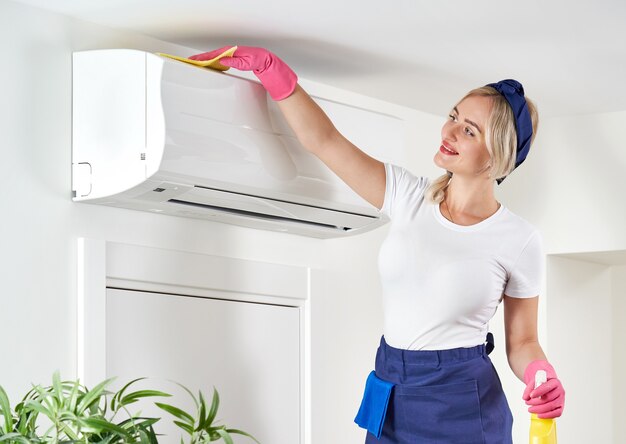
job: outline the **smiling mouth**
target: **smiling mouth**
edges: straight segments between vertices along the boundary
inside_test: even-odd
[[[441,149],[445,151],[447,153],[454,155],[458,155],[458,153],[454,151],[449,149],[444,145],[442,143],[441,148]]]

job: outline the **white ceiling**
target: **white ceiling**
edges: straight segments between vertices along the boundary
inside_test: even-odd
[[[443,116],[468,89],[505,78],[515,78],[524,84],[527,95],[537,102],[541,116],[549,116],[626,110],[626,2],[622,0],[529,0],[513,2],[506,0],[392,0],[388,1],[358,0],[229,0],[21,0],[21,2],[100,24],[134,31],[204,51],[227,45],[261,46],[270,49],[289,64],[299,76]]]

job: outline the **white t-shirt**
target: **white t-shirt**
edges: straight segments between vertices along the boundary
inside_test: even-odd
[[[502,205],[492,216],[474,225],[464,226],[453,223],[442,215],[438,204],[433,204],[424,199],[424,192],[430,183],[428,177],[416,177],[404,168],[391,164],[385,164],[387,181],[383,206],[379,212],[390,216],[391,222],[388,235],[381,247],[379,255],[379,267],[383,292],[384,320],[384,334],[386,342],[393,347],[414,350],[433,350],[475,346],[485,342],[489,321],[494,315],[503,295],[519,298],[536,297],[541,289],[545,260],[542,249],[542,237],[535,227]]]

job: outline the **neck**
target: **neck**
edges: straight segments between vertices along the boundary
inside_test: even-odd
[[[493,180],[468,180],[455,174],[450,181],[445,192],[445,201],[448,208],[453,214],[463,214],[475,217],[487,217],[495,212],[500,207],[495,197]]]

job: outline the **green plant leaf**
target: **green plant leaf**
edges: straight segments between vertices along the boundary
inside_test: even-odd
[[[7,434],[13,432],[13,420],[12,411],[10,406],[10,402],[7,394],[1,385],[0,388],[0,414],[2,414],[4,418],[4,423],[2,427],[3,434]]]
[[[49,418],[53,417],[52,413],[47,409],[39,402],[34,400],[28,400],[25,405],[26,408],[36,411],[43,414]]]
[[[44,441],[48,442],[51,439],[50,434],[51,430],[55,429],[56,427],[53,423],[52,426],[41,435],[44,439]]]
[[[211,408],[209,412],[208,416],[206,420],[207,426],[213,423],[217,413],[219,405],[219,395],[217,390],[214,386],[214,391]]]
[[[119,439],[119,436],[114,434],[110,434],[100,441],[95,441],[94,444],[108,444],[115,439],[115,440]]]
[[[72,429],[70,425],[63,422],[62,421],[59,425],[59,430],[60,430],[66,434],[70,439],[75,440],[79,440],[79,437],[77,433]]]
[[[125,420],[123,423],[119,424],[120,426],[128,421],[132,421],[137,427],[146,428],[150,427],[161,419],[162,418],[158,418],[142,417],[139,416],[132,419]]]
[[[78,418],[77,421],[80,424],[83,431],[87,431],[99,434],[104,431],[118,434],[128,438],[132,435],[125,429],[102,418],[91,417],[89,418]]]
[[[78,401],[78,396],[80,385],[77,380],[77,382],[73,386],[71,390],[69,399],[69,403],[68,407],[70,411],[74,412],[76,410],[76,406]]]
[[[58,416],[59,420],[63,421],[67,421],[67,420],[71,421],[76,420],[77,416],[74,412],[67,410],[63,410],[59,412],[58,411]]]
[[[64,409],[72,412],[76,412],[76,407],[78,403],[80,398],[85,394],[81,387],[80,383],[77,381],[63,381],[61,384],[62,395],[61,404]]]
[[[151,444],[158,444],[158,442],[157,435],[151,425],[149,429],[150,431],[150,432],[149,436]]]
[[[150,438],[145,430],[140,429],[139,432],[140,443],[143,444],[151,444],[151,442]]]
[[[226,444],[234,444],[232,438],[226,430],[222,429],[217,429],[216,431],[222,438]]]
[[[157,444],[159,435],[154,432],[153,425],[161,419],[141,416],[141,412],[135,413],[124,408],[130,418],[118,424],[107,418],[106,412],[108,407],[106,386],[116,378],[106,379],[90,390],[76,381],[61,381],[59,372],[55,371],[50,387],[34,386],[16,407],[13,414],[7,395],[0,386],[0,413],[5,418],[0,420],[0,444]],[[178,383],[192,398],[196,406],[198,418],[172,405],[154,402],[156,406],[174,416],[174,424],[190,435],[189,444],[208,444],[212,441],[222,441],[226,444],[233,444],[233,434],[243,435],[259,443],[253,436],[240,430],[214,425],[219,405],[219,394],[215,386],[210,408],[202,392],[198,390],[199,398],[183,385]],[[127,393],[131,384],[145,378],[137,378],[124,386],[121,390],[113,394],[111,409],[116,411],[120,408],[146,397],[170,397],[173,395],[157,390],[138,390],[131,393]],[[37,419],[40,414],[48,417],[53,424],[43,433],[37,431]],[[196,425],[204,427],[197,431],[194,430]],[[185,444],[182,435],[180,444]]]
[[[197,410],[200,407],[198,399],[195,396],[187,387],[179,383],[175,382],[178,385],[186,391],[190,396],[193,400]]]
[[[252,439],[256,442],[260,444],[260,443],[256,438],[249,434],[241,430],[235,429],[226,429],[227,432],[231,434],[238,434],[246,436]]]
[[[193,427],[194,423],[194,418],[188,413],[174,406],[167,404],[154,402],[156,406],[178,418],[183,420],[187,423]]]
[[[135,402],[142,398],[158,396],[159,397],[171,397],[172,395],[165,393],[161,391],[151,390],[140,390],[127,395],[122,398],[120,404],[124,406]]]
[[[211,441],[215,441],[221,438],[220,436],[217,432],[215,428],[210,428],[209,430],[208,428],[208,433],[210,440]]]
[[[77,407],[77,413],[82,414],[86,409],[92,405],[94,401],[99,400],[104,393],[105,387],[117,378],[113,377],[105,380],[101,382],[97,385],[91,390],[87,391],[85,395],[80,401]]]
[[[206,402],[203,395],[201,391],[199,391],[200,407],[199,415],[198,420],[198,424],[196,430],[197,431],[203,430],[204,429],[208,426],[210,426],[210,422],[207,423],[206,416],[207,411],[206,410]]]
[[[36,397],[36,393],[35,386],[33,386],[25,396],[20,404],[23,404],[27,399],[31,399],[35,397]]]
[[[128,431],[132,436],[141,431],[145,431],[150,439],[156,442],[156,435],[152,426],[154,424],[160,420],[160,418],[154,418],[142,417],[138,416],[136,417],[127,419],[117,425]]]
[[[117,402],[119,402],[125,391],[130,385],[138,381],[145,379],[148,379],[145,377],[141,377],[133,380],[132,380],[122,387],[113,397],[111,401],[111,409],[115,411],[116,411],[115,404]]]
[[[55,397],[60,401],[63,399],[63,390],[61,384],[59,372],[58,370],[54,372],[52,380],[53,382],[52,388],[54,396]]]
[[[173,422],[179,427],[191,435],[193,435],[194,430],[193,425],[189,425],[188,423],[182,423],[184,422],[174,420]]]
[[[42,386],[38,385],[33,387],[36,392],[36,395],[34,395],[33,399],[37,400],[41,405],[45,404],[49,411],[55,411],[56,409],[54,402],[50,400],[50,394],[48,390],[45,390]]]
[[[100,406],[100,399],[99,397],[96,401],[92,402],[92,404],[87,407],[88,415],[91,416],[102,416],[102,412],[103,410]],[[104,397],[106,403],[106,395],[104,392],[100,397]],[[85,411],[80,414],[85,414]]]
[[[35,411],[25,407],[24,402],[22,402],[16,406],[15,411],[19,415],[18,421],[16,426],[17,432],[25,436],[27,436],[35,433],[36,427],[36,423],[39,412]]]
[[[30,444],[30,441],[25,437],[18,433],[9,433],[0,436],[0,442],[7,441],[11,444],[15,443]]]

